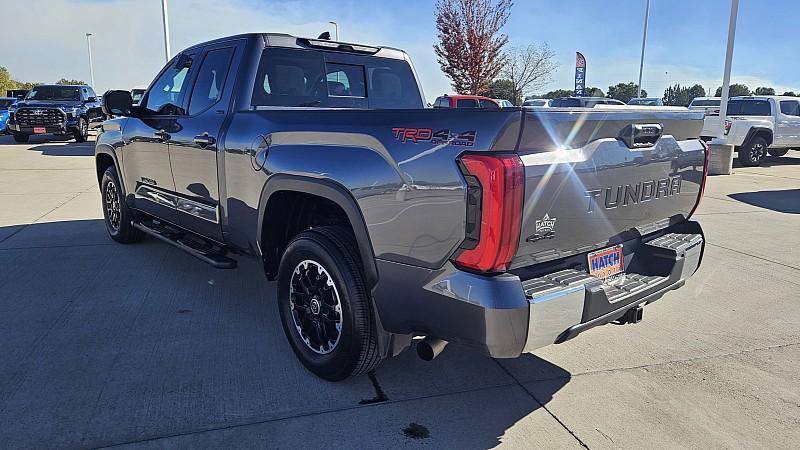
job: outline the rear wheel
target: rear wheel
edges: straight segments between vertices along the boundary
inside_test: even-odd
[[[789,149],[769,149],[768,152],[771,156],[776,157],[781,157],[787,154],[787,153]]]
[[[743,166],[751,167],[760,165],[767,153],[768,145],[765,139],[759,135],[751,139],[748,143],[738,149],[738,159]]]
[[[103,204],[104,221],[108,232],[111,238],[120,243],[132,243],[140,241],[143,237],[144,233],[133,226],[133,214],[126,204],[122,193],[121,186],[116,170],[114,166],[110,166],[104,173],[101,183],[101,192]]]
[[[74,133],[74,137],[77,142],[81,143],[87,141],[88,137],[88,123],[84,117],[79,118],[78,129]]]
[[[284,331],[295,354],[306,368],[318,376],[329,381],[339,381],[351,376],[362,374],[374,368],[380,361],[377,345],[376,327],[372,312],[370,295],[366,288],[355,241],[351,234],[346,228],[335,226],[324,226],[300,233],[289,244],[281,259],[278,275],[278,296],[279,310]]]
[[[29,140],[29,135],[23,134],[24,133],[13,132],[13,137],[16,143],[27,143]]]

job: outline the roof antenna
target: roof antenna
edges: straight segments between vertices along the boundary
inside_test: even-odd
[[[325,40],[330,40],[330,32],[326,31],[319,35],[318,39]]]

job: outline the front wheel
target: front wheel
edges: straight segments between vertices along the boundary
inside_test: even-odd
[[[104,221],[108,232],[111,238],[118,242],[127,244],[140,241],[143,237],[144,233],[133,226],[133,213],[124,201],[120,182],[115,167],[111,166],[104,173],[101,182],[101,193],[103,204]]]
[[[278,275],[278,299],[281,321],[288,340],[295,354],[309,371],[328,381],[337,381],[372,370],[380,361],[377,345],[376,325],[372,314],[371,299],[365,284],[355,240],[346,228],[334,226],[324,226],[300,233],[289,244],[281,259]]]
[[[74,133],[74,137],[77,142],[81,143],[87,141],[88,137],[88,123],[84,117],[79,118],[78,129]]]
[[[743,166],[751,167],[758,166],[761,164],[767,153],[768,144],[764,138],[759,136],[753,138],[746,144],[738,149],[738,159]]]
[[[787,154],[787,153],[789,149],[769,149],[768,152],[771,156],[776,157],[781,157]]]

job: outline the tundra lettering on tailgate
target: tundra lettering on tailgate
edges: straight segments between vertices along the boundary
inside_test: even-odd
[[[655,180],[651,180],[634,184],[621,185],[585,191],[585,195],[588,199],[587,213],[592,213],[595,208],[595,203],[599,202],[607,209],[614,209],[620,206],[626,207],[633,206],[655,199],[660,199],[670,197],[680,193],[681,189],[681,175],[669,176],[671,177]],[[604,193],[604,201],[595,200]]]

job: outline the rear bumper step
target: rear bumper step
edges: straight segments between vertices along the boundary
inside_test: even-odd
[[[134,223],[134,226],[147,234],[172,245],[209,264],[214,267],[220,269],[232,269],[237,267],[237,261],[226,256],[224,250],[211,242],[200,237],[156,221],[148,221],[140,223]]]
[[[634,260],[626,268],[627,272],[621,280],[608,284],[580,270],[568,269],[523,282],[523,288],[530,304],[529,315],[529,330],[525,350],[530,350],[554,343],[562,343],[593,327],[620,319],[633,309],[658,300],[667,292],[683,286],[685,282],[698,268],[704,241],[701,233],[670,233],[639,245],[635,252],[626,256]],[[639,274],[629,269],[644,271]]]

